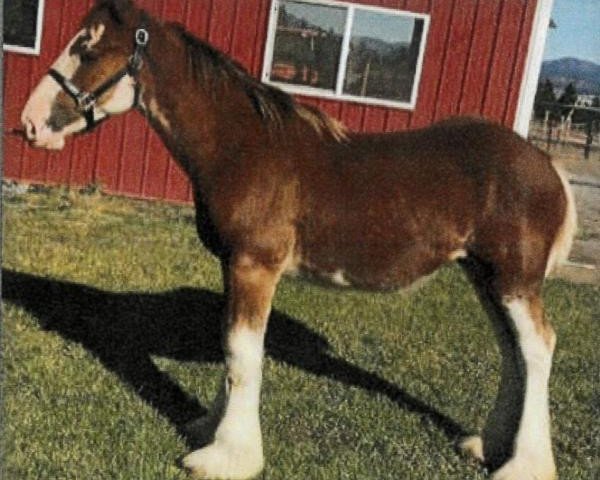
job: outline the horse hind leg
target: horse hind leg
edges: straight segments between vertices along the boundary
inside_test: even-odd
[[[556,478],[556,470],[551,447],[548,396],[548,384],[555,341],[555,334],[549,323],[545,320],[539,288],[524,289],[516,293],[503,292],[498,286],[493,270],[481,263],[470,260],[462,263],[478,292],[484,307],[490,318],[500,349],[502,360],[500,382],[494,406],[487,419],[481,436],[468,437],[461,445],[463,450],[489,465],[494,471],[493,480],[548,480]]]
[[[525,376],[524,389],[524,400],[522,404],[519,426],[514,441],[513,457],[494,473],[494,480],[530,479],[549,480],[556,478],[556,469],[551,448],[549,405],[548,387],[552,358],[556,340],[554,331],[544,317],[542,302],[539,294],[507,296],[503,298],[503,304],[515,330],[524,366],[523,371]]]

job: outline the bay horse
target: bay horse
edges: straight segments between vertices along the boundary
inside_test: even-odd
[[[51,149],[63,148],[67,135],[88,131],[108,117],[135,108],[145,116],[189,178],[193,187],[199,238],[221,262],[227,308],[223,323],[226,373],[212,410],[193,426],[207,438],[207,445],[187,455],[181,462],[196,478],[241,479],[256,476],[264,466],[259,411],[264,337],[274,292],[282,275],[304,275],[343,286],[373,290],[393,290],[404,287],[448,262],[457,261],[464,267],[496,329],[502,355],[501,379],[496,402],[480,436],[469,437],[461,444],[465,450],[492,467],[494,480],[555,479],[556,469],[551,445],[548,386],[556,334],[544,314],[541,296],[542,283],[552,268],[567,257],[576,226],[573,198],[566,181],[547,156],[508,129],[482,120],[462,118],[445,121],[421,130],[371,135],[352,133],[318,110],[304,106],[282,91],[256,81],[231,59],[175,24],[160,22],[128,0],[98,0],[81,24],[81,28],[32,93],[22,113],[22,126],[31,145]]]

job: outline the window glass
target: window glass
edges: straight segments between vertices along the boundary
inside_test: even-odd
[[[356,10],[351,32],[350,49],[347,61],[346,74],[344,81],[344,93],[357,96],[406,102],[410,101],[414,82],[424,21],[410,17],[360,10]]]
[[[335,88],[347,11],[345,8],[320,5],[291,1],[281,1],[279,10],[270,76],[270,80],[280,82],[331,90]]]
[[[319,0],[273,0],[273,5],[262,78],[279,86],[288,92],[365,103],[413,108],[416,102],[416,96],[429,20],[430,16],[355,3]]]
[[[39,0],[3,0],[3,26],[4,44],[10,47],[15,47],[20,48],[26,51],[34,51],[37,46],[38,24],[37,26],[38,14],[38,9],[41,8]]]

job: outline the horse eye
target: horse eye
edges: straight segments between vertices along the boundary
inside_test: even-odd
[[[80,57],[83,64],[84,63],[92,63],[98,59],[98,55],[92,52],[88,51],[82,53]]]

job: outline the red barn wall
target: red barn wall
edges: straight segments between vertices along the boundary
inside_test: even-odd
[[[484,115],[511,127],[514,121],[536,4],[536,0],[362,0],[353,2],[431,14],[431,19],[416,107],[412,110],[387,108],[312,98],[299,99],[318,106],[356,131],[387,131],[421,127],[443,118],[458,114]],[[191,201],[191,190],[187,180],[154,133],[136,111],[102,124],[95,133],[73,138],[61,152],[53,153],[32,149],[19,137],[4,135],[4,178],[40,183],[79,185],[99,183],[105,191],[139,197]],[[237,59],[257,78],[261,73],[271,0],[137,0],[138,4],[160,18],[183,23],[191,31]],[[78,28],[78,22],[95,0],[46,0],[41,55],[36,57],[6,52],[4,57],[5,79],[4,83],[5,125],[7,129],[18,125],[20,113],[29,93]]]

